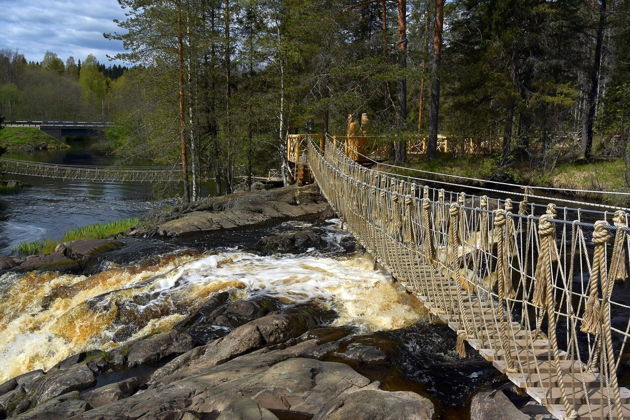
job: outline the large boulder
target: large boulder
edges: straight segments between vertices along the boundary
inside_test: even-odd
[[[238,356],[266,346],[282,343],[296,337],[317,326],[319,312],[309,308],[300,308],[283,313],[273,313],[254,320],[233,330],[227,335],[204,346],[195,348],[192,352],[183,354],[156,371],[150,379],[150,383],[171,382],[176,378],[182,378],[202,368],[208,368],[225,362]]]
[[[261,406],[250,398],[242,398],[232,401],[223,412],[219,415],[218,420],[278,420],[278,418],[270,411]]]
[[[18,267],[20,271],[41,270],[50,270],[59,271],[72,269],[78,267],[77,262],[67,257],[64,254],[57,252],[45,255],[35,255],[27,257]]]
[[[195,345],[204,345],[213,340],[225,336],[233,329],[253,320],[264,316],[280,307],[280,302],[273,299],[265,298],[254,301],[229,301],[229,292],[223,292],[209,299],[202,307],[174,326],[175,330],[182,331],[191,336]]]
[[[69,418],[82,413],[92,408],[89,403],[81,399],[78,391],[75,391],[53,398],[18,416],[17,419],[42,420],[56,420]]]
[[[18,264],[15,260],[15,259],[9,256],[2,254],[0,254],[0,270],[4,270],[9,269],[14,267]]]
[[[80,391],[90,387],[96,384],[96,377],[90,368],[85,364],[80,364],[67,369],[53,371],[39,378],[33,385],[33,391],[29,398],[38,403],[43,402],[55,397],[74,391]]]
[[[265,236],[260,239],[256,245],[257,250],[267,254],[280,253],[303,253],[310,249],[319,249],[324,248],[327,244],[322,238],[320,234],[312,230],[302,230],[300,231],[294,231],[286,232]]]
[[[59,244],[55,249],[55,252],[60,253],[71,259],[80,259],[92,256],[100,253],[105,252],[119,248],[123,246],[122,242],[110,239],[80,239]]]
[[[394,393],[375,389],[367,389],[349,393],[345,393],[330,401],[314,416],[312,420],[343,420],[347,419],[360,420],[428,420],[433,418],[434,408],[430,400],[412,392],[399,391]]]
[[[474,395],[471,403],[470,416],[471,420],[502,420],[506,419],[517,420],[527,420],[531,418],[519,410],[501,390],[481,392]]]
[[[100,387],[88,392],[86,392],[83,398],[94,408],[102,406],[128,397],[136,392],[142,384],[142,378],[134,377],[123,381],[114,383]]]
[[[283,188],[248,192],[241,192],[219,197],[215,197],[193,204],[188,207],[175,209],[170,214],[160,214],[155,216],[155,226],[145,229],[138,229],[135,234],[151,234],[156,233],[162,236],[178,236],[186,233],[214,231],[258,224],[281,218],[293,218],[323,213],[330,207],[316,186],[299,187],[295,185]]]
[[[132,367],[144,364],[152,364],[157,362],[168,356],[175,354],[180,354],[192,349],[194,347],[192,339],[188,334],[173,331],[169,332],[161,333],[147,338],[135,341],[126,347],[128,349],[127,358],[127,366]]]

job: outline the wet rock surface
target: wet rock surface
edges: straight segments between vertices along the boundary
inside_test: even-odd
[[[407,418],[409,408],[424,410],[416,418],[431,418],[434,406],[428,399],[412,393],[393,393],[379,389],[379,383],[359,373],[347,364],[314,359],[314,350],[349,334],[349,329],[320,329],[335,317],[334,312],[308,304],[285,307],[281,302],[268,298],[249,301],[234,301],[220,293],[170,331],[137,340],[108,352],[91,351],[67,358],[46,373],[39,371],[15,378],[0,386],[0,408],[9,416],[24,418],[61,418],[65,417],[102,419],[125,418],[258,418],[263,419],[286,418],[342,418],[350,413],[368,412],[378,416],[385,409],[396,418]],[[221,327],[219,337],[211,337],[198,331],[211,326]],[[374,407],[369,411],[370,400]]]
[[[341,231],[335,227],[339,223],[337,219],[330,219],[323,222],[312,223],[298,222],[293,221],[280,224],[271,230],[270,234],[263,236],[256,244],[254,248],[257,252],[266,255],[287,253],[292,254],[301,254],[311,252],[316,252],[328,254],[342,254],[355,252],[357,248],[357,244],[352,235]]]
[[[93,255],[99,253],[119,248],[123,246],[122,242],[110,239],[83,239],[61,243],[55,248],[55,252],[60,253],[71,259],[82,259]]]
[[[169,237],[178,236],[188,233],[215,231],[259,224],[282,218],[293,218],[318,214],[324,212],[330,207],[319,191],[317,186],[311,185],[303,187],[292,186],[268,190],[260,190],[249,192],[241,192],[219,197],[213,197],[203,201],[194,203],[186,207],[177,207],[168,212],[161,212],[153,215],[151,226],[136,230],[133,234],[140,235],[156,235]]]
[[[506,380],[476,355],[461,360],[454,351],[455,336],[447,327],[420,323],[410,328],[362,335],[350,327],[329,327],[336,314],[312,304],[286,306],[279,301],[268,297],[245,301],[232,300],[227,293],[220,293],[210,299],[196,311],[168,331],[133,341],[110,351],[90,351],[71,356],[47,372],[35,371],[10,380],[0,386],[0,416],[40,419],[71,417],[96,419],[135,418],[199,419],[203,418],[282,419],[409,419],[452,418],[468,411],[467,401],[472,401],[471,415],[477,418],[500,418],[493,415],[524,414],[500,391],[477,394],[479,388],[505,387]]]

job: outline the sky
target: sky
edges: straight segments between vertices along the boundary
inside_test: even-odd
[[[99,61],[106,64],[110,63],[107,57],[123,50],[120,42],[105,39],[102,33],[117,31],[117,25],[112,21],[117,18],[124,19],[124,12],[116,0],[0,0],[0,49],[18,50],[29,61],[41,61],[46,51],[54,51],[64,61],[70,56],[82,61],[90,54],[95,55]]]

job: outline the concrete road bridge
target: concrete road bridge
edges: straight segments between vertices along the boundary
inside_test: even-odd
[[[348,152],[348,147],[318,138],[308,140],[299,159],[307,164],[325,196],[346,226],[379,263],[427,307],[433,319],[446,324],[457,334],[457,351],[462,355],[474,349],[557,418],[615,419],[630,418],[630,390],[622,385],[623,373],[628,384],[630,323],[630,294],[628,287],[630,233],[627,210],[610,206],[597,207],[575,201],[542,204],[526,193],[510,193],[505,186],[477,187],[480,193],[469,193],[471,187],[450,179],[439,185],[424,178],[403,176],[356,163],[357,150]]]
[[[5,127],[32,127],[37,128],[58,139],[62,139],[64,136],[77,135],[92,135],[100,133],[106,129],[112,127],[114,123],[99,121],[32,121],[8,121],[2,124]]]

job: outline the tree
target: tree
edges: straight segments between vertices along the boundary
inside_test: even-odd
[[[585,114],[583,118],[581,150],[583,157],[587,160],[591,158],[593,138],[593,127],[595,118],[600,79],[600,75],[604,37],[604,31],[606,26],[607,6],[607,0],[599,0],[599,18],[597,26],[594,49],[593,53],[592,64],[588,72],[588,78],[589,84],[585,104]]]
[[[430,119],[429,124],[429,135],[427,149],[427,154],[430,159],[436,157],[437,148],[438,126],[440,99],[440,70],[443,28],[444,0],[435,0],[435,20],[433,42],[433,53],[431,65],[432,82],[431,89]]]
[[[398,58],[399,64],[403,72],[407,69],[407,46],[408,42],[407,37],[407,4],[406,0],[397,0],[397,42]],[[406,127],[407,111],[407,85],[406,74],[399,81],[399,90],[398,94],[399,108],[399,113],[398,117],[400,130],[404,131]],[[403,139],[397,142],[396,149],[396,156],[395,160],[398,162],[405,162],[407,158],[406,155],[406,140]]]
[[[0,114],[9,119],[10,120],[15,120],[16,118],[17,107],[21,97],[21,94],[17,85],[13,83],[7,83],[0,86]]]
[[[56,53],[49,51],[47,51],[41,64],[43,68],[49,71],[54,72],[61,75],[65,72],[65,67],[63,61],[58,57]]]
[[[105,99],[108,87],[108,82],[106,78],[98,69],[98,61],[93,55],[89,55],[83,63],[79,76],[79,82],[83,89],[82,95],[85,102],[94,105],[98,107],[100,104],[100,118],[104,120],[105,118]]]
[[[70,56],[66,61],[65,67],[65,71],[68,76],[76,80],[78,80],[79,76],[79,68],[76,63],[74,57]]]

